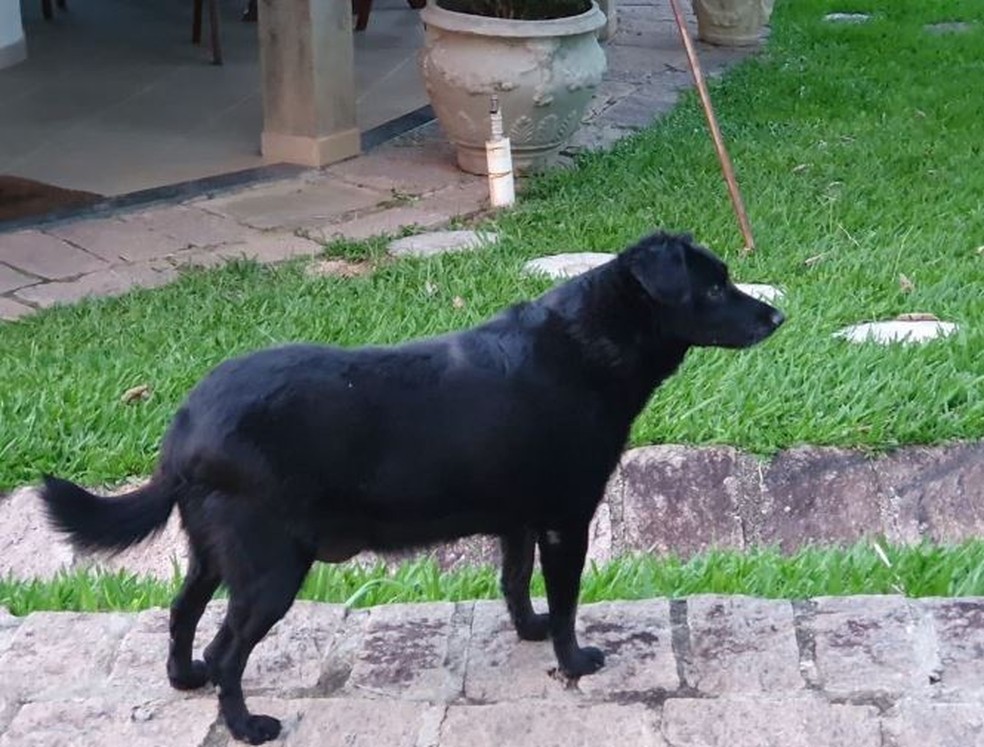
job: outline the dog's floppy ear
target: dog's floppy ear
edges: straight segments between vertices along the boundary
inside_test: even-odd
[[[686,304],[690,300],[691,292],[689,276],[685,258],[684,243],[678,240],[668,240],[662,237],[654,237],[649,241],[643,242],[631,251],[628,264],[631,274],[653,300],[663,305],[674,306]]]

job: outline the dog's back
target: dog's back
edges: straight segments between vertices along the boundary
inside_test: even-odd
[[[541,308],[524,304],[473,330],[392,347],[345,349],[327,346],[291,345],[262,351],[222,364],[190,394],[165,439],[160,466],[161,474],[182,474],[232,495],[250,495],[253,507],[268,506],[306,533],[315,528],[321,545],[331,544],[324,537],[348,537],[347,546],[381,550],[424,544],[474,533],[499,534],[512,525],[539,520],[539,514],[564,510],[543,502],[567,482],[578,484],[606,479],[627,433],[613,433],[602,394],[586,388],[562,340],[557,341],[557,321]],[[189,491],[188,501],[201,501],[208,491]],[[200,513],[192,506],[184,512],[192,518]]]

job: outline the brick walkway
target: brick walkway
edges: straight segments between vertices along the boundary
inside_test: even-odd
[[[4,233],[0,227],[0,319],[14,319],[40,308],[73,302],[90,295],[115,295],[136,287],[153,287],[173,280],[184,265],[214,265],[232,258],[249,257],[266,262],[319,253],[323,241],[336,237],[359,239],[384,233],[396,233],[404,226],[431,228],[480,212],[488,205],[486,180],[457,171],[450,147],[433,124],[403,136],[354,160],[292,178],[111,215]],[[692,84],[681,44],[666,3],[647,0],[620,7],[620,31],[607,47],[609,70],[572,148],[601,148],[646,125],[676,104],[678,89]],[[749,53],[703,47],[701,56],[708,74],[714,74]]]
[[[672,602],[665,599],[585,605],[579,619],[582,640],[600,646],[609,654],[605,668],[570,688],[550,674],[553,660],[549,644],[518,642],[500,602],[395,605],[347,612],[340,606],[298,603],[254,653],[243,682],[252,708],[284,719],[283,744],[295,747],[504,747],[512,745],[610,747],[971,747],[984,743],[984,599],[910,601],[899,597],[826,598],[795,603],[748,598],[701,596]],[[22,619],[0,617],[0,747],[95,745],[102,747],[218,747],[234,743],[218,720],[214,690],[180,693],[169,689],[162,665],[167,647],[167,612],[154,610],[138,614],[37,613]],[[201,638],[207,641],[216,628],[222,605],[215,602],[206,614]]]

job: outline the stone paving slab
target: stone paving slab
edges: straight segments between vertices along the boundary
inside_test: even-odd
[[[374,207],[389,196],[379,190],[357,186],[338,179],[325,178],[314,181],[289,180],[275,184],[253,187],[240,193],[210,199],[196,203],[209,212],[258,229],[270,229],[293,230],[299,228],[314,228],[352,211]]]
[[[0,293],[4,293],[39,282],[39,278],[30,276],[7,265],[0,264]]]
[[[903,454],[899,450],[872,463],[887,510],[901,525],[916,528],[920,535],[938,538],[938,542],[960,542],[967,532],[973,532],[973,536],[982,536],[984,530],[984,447],[973,443],[956,443],[937,448],[915,448]]]
[[[216,254],[227,259],[248,259],[263,262],[277,262],[297,257],[313,255],[321,251],[322,247],[318,242],[301,236],[283,232],[269,232],[260,234],[245,241],[222,245],[214,250]]]
[[[51,531],[41,502],[33,488],[25,488],[14,492],[0,502],[0,577],[11,575],[19,578],[50,577],[72,564],[75,554],[72,547]]]
[[[422,703],[390,701],[383,708],[377,703],[368,701],[332,699],[290,701],[287,712],[268,709],[269,714],[296,722],[296,727],[286,733],[282,741],[285,747],[327,747],[334,745],[349,747],[416,747],[427,743],[420,739],[435,731],[445,710]]]
[[[783,693],[789,695],[805,688],[801,672],[791,604],[782,600],[766,600],[740,596],[729,597],[707,596],[690,597],[687,604],[689,637],[689,653],[683,668],[687,683],[701,693],[724,695],[751,693]]]
[[[20,624],[21,620],[8,612],[4,607],[0,606],[0,657],[8,650]]]
[[[283,718],[285,745],[407,745],[411,747],[448,747],[490,745],[653,745],[657,747],[911,747],[925,745],[960,747],[978,745],[984,720],[984,649],[977,642],[984,598],[909,600],[893,597],[854,597],[793,602],[742,597],[704,596],[583,605],[578,618],[582,644],[600,645],[609,657],[601,672],[574,683],[556,677],[550,643],[519,642],[507,621],[501,601],[399,605],[351,611],[340,606],[298,602],[256,649],[243,683],[252,710]],[[166,609],[137,613],[37,613],[18,619],[0,612],[0,745],[156,745],[218,747],[235,744],[218,720],[213,687],[185,694],[168,688],[164,667],[168,638]],[[898,676],[920,666],[908,653],[920,624],[908,631],[903,620],[940,620],[924,629],[923,659],[945,662],[942,678]],[[196,648],[204,646],[218,625],[226,604],[217,600],[208,608]],[[944,683],[956,664],[965,678],[947,692]],[[961,649],[953,645],[970,631],[970,638]]]
[[[102,259],[111,264],[131,263],[166,256],[187,246],[185,241],[130,221],[126,221],[118,217],[112,217],[76,221],[50,227],[45,232]]]
[[[857,695],[859,682],[870,697],[899,697],[904,693],[918,693],[931,687],[931,678],[936,671],[934,656],[920,656],[918,621],[914,616],[910,602],[901,596],[874,596],[866,598],[827,597],[816,600],[803,627],[812,640],[816,677],[813,683],[835,696]]]
[[[670,747],[657,731],[656,714],[641,705],[600,704],[590,707],[567,704],[533,702],[449,707],[442,725],[439,744],[443,747],[502,747],[506,745],[533,745],[543,747]]]
[[[0,320],[7,321],[13,321],[34,312],[34,308],[9,298],[4,297],[0,297]]]
[[[550,647],[539,643],[522,641],[513,633],[503,604],[490,601],[475,602],[471,629],[466,656],[467,666],[464,687],[464,695],[470,702],[491,703],[532,698],[539,699],[567,699],[570,695],[562,688],[557,688],[549,678],[538,676],[556,665]],[[540,611],[544,610],[542,603],[533,605]]]
[[[981,744],[984,740],[984,709],[980,705],[927,703],[909,701],[899,706],[894,718],[883,719],[883,747],[961,747]]]
[[[454,603],[393,605],[377,607],[371,611],[364,633],[363,641],[346,685],[346,691],[365,697],[391,697],[432,702],[447,702],[456,698],[463,690],[464,668],[459,656],[457,660],[458,666],[449,666],[454,658],[450,655],[456,642],[453,632],[456,608]]]
[[[196,247],[201,248],[245,241],[258,235],[257,231],[228,218],[208,212],[200,208],[181,205],[171,205],[147,210],[121,215],[123,221],[153,232],[162,234],[187,247]]]
[[[414,228],[422,230],[437,228],[445,224],[454,216],[450,210],[429,209],[415,204],[409,204],[388,210],[372,213],[339,223],[329,224],[311,233],[326,242],[341,239],[358,241],[381,235],[398,235],[408,228]]]
[[[969,697],[984,703],[984,679],[980,675],[980,667],[976,664],[984,654],[984,603],[975,599],[943,599],[924,599],[919,607],[929,618],[931,629],[937,642],[935,667],[931,674],[934,678],[934,689],[941,698],[957,701]]]
[[[388,248],[390,254],[400,257],[429,257],[447,253],[465,251],[473,251],[494,244],[498,238],[496,234],[487,232],[478,232],[470,230],[459,230],[422,233],[397,239],[390,242]]]
[[[0,695],[10,698],[40,701],[84,697],[104,688],[122,639],[135,621],[135,616],[118,613],[99,615],[73,613],[39,612],[28,617],[19,625],[5,652],[0,658],[0,669],[4,674],[0,686]]]
[[[880,521],[879,489],[871,460],[857,451],[828,449],[821,460],[809,446],[785,450],[776,455],[764,473],[760,510],[767,514],[780,513],[784,521],[762,525],[756,539],[765,545],[778,545],[785,550],[802,543],[823,541],[828,536],[835,535],[849,542],[859,540]]]
[[[578,681],[578,692],[594,700],[646,701],[663,693],[676,692],[683,687],[673,635],[673,624],[670,603],[667,599],[653,599],[634,603],[632,614],[627,616],[621,602],[603,602],[584,607],[578,618],[577,629],[583,645],[594,645],[606,653],[606,665],[593,676]]]
[[[671,446],[657,446],[649,448],[632,450],[625,454],[619,467],[625,545],[652,552],[688,555],[711,546],[742,546],[743,540],[739,508],[739,482],[733,477],[739,469],[751,470],[750,458],[729,447],[703,449],[697,459],[694,452]]]
[[[71,304],[90,297],[100,297],[121,295],[137,288],[155,288],[166,284],[177,278],[178,274],[174,268],[161,265],[157,262],[127,263],[89,273],[76,280],[43,283],[20,289],[14,295],[16,299],[44,308],[62,304]]]
[[[442,137],[436,137],[428,142],[428,148],[410,147],[404,143],[386,144],[358,158],[351,159],[328,167],[325,172],[357,186],[376,190],[394,195],[421,195],[436,192],[451,186],[467,184],[476,181],[474,177],[456,167],[454,148]]]
[[[0,740],[0,747],[82,747],[87,744],[103,747],[160,747],[164,745],[203,745],[215,720],[215,705],[202,700],[190,700],[143,704],[123,703],[100,699],[79,699],[42,703],[27,703],[21,707]]]
[[[75,247],[60,238],[34,230],[28,230],[8,234],[0,235],[0,244],[4,261],[14,268],[47,280],[58,280],[75,276],[106,267],[106,260]]]
[[[768,700],[730,699],[712,700],[678,699],[667,702],[663,715],[663,732],[672,747],[847,747],[882,747],[881,724],[875,708],[868,706],[832,705],[819,700]]]

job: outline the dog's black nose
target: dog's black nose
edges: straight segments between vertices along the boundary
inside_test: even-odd
[[[772,325],[776,329],[784,323],[785,317],[783,313],[777,309],[773,309],[773,310],[770,316],[770,321]]]

